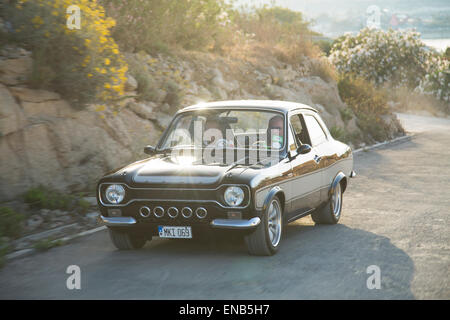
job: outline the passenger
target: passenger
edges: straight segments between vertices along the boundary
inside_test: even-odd
[[[282,116],[278,115],[273,117],[269,120],[269,122],[267,132],[269,144],[268,145],[275,149],[281,149],[283,145],[284,141],[284,120]]]

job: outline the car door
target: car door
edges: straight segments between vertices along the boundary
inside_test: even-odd
[[[344,170],[345,164],[343,163],[339,166],[338,162],[341,156],[337,153],[336,144],[324,122],[320,115],[316,114],[314,116],[319,123],[325,133],[327,137],[327,141],[321,144],[320,145],[320,151],[323,183],[321,194],[322,201],[328,201],[329,197],[329,193],[330,187],[334,178],[335,178],[339,171],[350,172],[351,169]]]
[[[303,154],[298,154],[297,149],[302,144],[310,144],[309,137],[304,120],[301,113],[295,113],[289,116],[290,129],[294,137],[293,142],[295,146],[289,144],[290,160],[293,176],[291,180],[291,186],[293,194],[291,207],[292,209],[289,220],[302,216],[318,206],[320,202],[320,188],[321,180],[320,167],[318,163],[315,159],[316,153],[314,147],[309,153]]]
[[[317,186],[320,190],[320,202],[326,201],[328,196],[328,190],[329,186],[326,181],[327,180],[325,176],[326,172],[328,155],[329,147],[329,142],[327,133],[327,130],[323,128],[324,124],[318,119],[318,115],[311,113],[305,113],[303,116],[304,121],[308,130],[309,137],[312,148],[313,154],[314,159],[317,164],[318,168],[320,172],[320,179]]]

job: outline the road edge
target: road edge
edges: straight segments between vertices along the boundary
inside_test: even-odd
[[[107,229],[107,227],[105,226],[102,226],[83,231],[73,235],[67,236],[50,241],[55,244],[63,243],[64,244],[74,239],[93,234]],[[34,248],[27,248],[21,250],[15,251],[5,255],[5,259],[6,261],[10,261],[32,255],[41,251]]]
[[[384,146],[397,143],[398,142],[404,142],[409,141],[417,134],[412,134],[410,133],[403,136],[398,137],[391,140],[389,140],[382,142],[369,146],[357,149],[353,151],[353,154],[355,154],[359,153],[363,151],[367,151],[378,148]]]

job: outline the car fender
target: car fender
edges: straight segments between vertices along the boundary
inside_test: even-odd
[[[282,187],[276,186],[270,190],[266,196],[262,209],[262,212],[265,212],[270,204],[270,202],[273,198],[274,196],[279,195],[280,200],[283,211],[285,207],[285,195],[283,189],[280,188]]]
[[[341,182],[341,181],[345,182],[343,184],[342,192],[343,194],[347,186],[347,179],[346,175],[342,172],[339,172],[335,177],[333,180],[329,193],[329,197],[333,193],[335,188],[336,188],[337,184]]]

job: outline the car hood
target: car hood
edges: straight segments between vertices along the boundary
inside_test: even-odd
[[[237,167],[234,163],[225,165],[216,163],[209,164],[205,164],[194,162],[192,158],[188,157],[160,156],[141,161],[137,165],[129,167],[126,173],[134,184],[157,185],[165,185],[169,184],[178,185],[218,185],[231,170],[234,176],[239,174],[244,171],[247,167]]]

